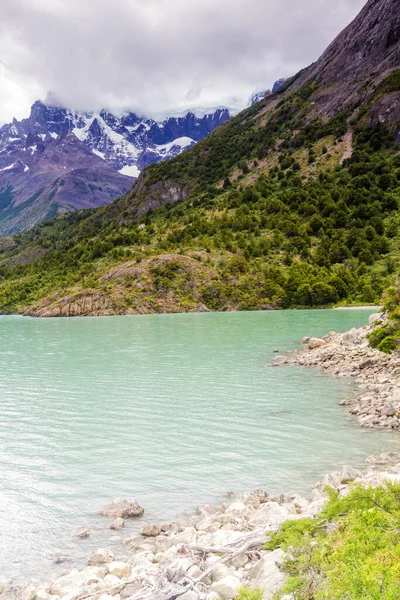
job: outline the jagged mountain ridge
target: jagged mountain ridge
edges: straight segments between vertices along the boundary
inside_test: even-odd
[[[230,118],[229,110],[223,108],[198,118],[191,112],[182,117],[171,117],[161,122],[141,118],[131,112],[118,116],[104,110],[99,113],[82,113],[55,106],[50,106],[38,101],[32,106],[30,116],[20,121],[14,120],[0,129],[0,235],[8,235],[28,229],[43,220],[72,210],[102,206],[127,192],[132,182],[132,177],[137,177],[144,166],[173,157],[201,140],[218,126]]]

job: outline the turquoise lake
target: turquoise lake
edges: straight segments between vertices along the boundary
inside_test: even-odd
[[[331,330],[340,331],[366,324],[372,311],[356,310],[295,311],[39,320],[20,317],[0,316],[0,573],[18,582],[42,579],[75,563],[82,566],[93,548],[113,547],[120,558],[124,553],[123,538],[133,535],[144,522],[131,523],[119,534],[109,531],[109,520],[96,516],[101,506],[114,498],[135,497],[146,510],[144,521],[170,520],[192,511],[197,504],[220,501],[226,492],[264,488],[273,493],[292,491],[307,495],[321,475],[344,464],[360,465],[369,454],[400,449],[400,436],[386,432],[362,430],[337,402],[357,392],[352,381],[327,376],[320,371],[298,367],[269,368],[276,348],[282,353],[300,346],[299,341],[304,335],[320,336]],[[84,523],[92,528],[91,540],[73,541],[70,532]],[[52,564],[57,556],[71,557],[72,562],[59,566]]]

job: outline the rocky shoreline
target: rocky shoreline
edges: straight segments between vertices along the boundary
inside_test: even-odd
[[[275,592],[283,586],[286,577],[284,571],[285,553],[280,549],[269,551],[263,548],[270,534],[278,530],[285,521],[317,517],[327,501],[326,486],[331,487],[346,496],[352,483],[357,482],[364,486],[377,486],[388,480],[400,482],[400,453],[390,453],[375,457],[368,457],[365,469],[361,471],[348,467],[327,475],[312,491],[310,499],[295,495],[270,496],[266,490],[258,490],[232,497],[220,506],[205,505],[198,508],[195,516],[189,519],[160,524],[146,523],[138,536],[124,540],[125,548],[131,552],[130,558],[121,560],[111,549],[102,548],[89,557],[85,569],[70,569],[39,585],[31,585],[24,589],[7,586],[3,597],[18,600],[234,600],[242,588],[261,590],[263,600],[272,600]],[[369,347],[366,336],[385,316],[373,315],[368,326],[341,334],[331,332],[322,338],[304,338],[307,349],[274,359],[276,365],[298,365],[321,368],[331,375],[355,378],[358,385],[365,390],[359,397],[343,402],[365,427],[382,427],[395,430],[400,429],[400,357],[396,355],[387,356]],[[134,518],[142,514],[143,509],[134,502],[120,501],[99,511],[105,518],[114,519],[110,529],[122,529],[126,518]],[[289,594],[284,600],[293,600]]]
[[[270,496],[267,491],[259,490],[233,497],[221,506],[206,505],[198,507],[195,516],[188,521],[178,521],[160,524],[148,523],[142,529],[140,535],[125,540],[125,545],[133,555],[127,560],[119,560],[110,549],[102,548],[90,556],[84,569],[66,570],[62,575],[37,585],[30,585],[24,590],[11,587],[4,592],[4,597],[25,600],[154,600],[234,600],[242,588],[261,590],[263,600],[272,600],[274,593],[283,586],[286,577],[284,571],[285,553],[280,549],[270,551],[263,549],[271,533],[277,531],[285,521],[306,518],[316,518],[327,501],[326,486],[336,489],[342,495],[346,495],[352,483],[357,482],[365,486],[378,486],[388,480],[400,482],[400,453],[389,453],[366,459],[367,467],[362,472],[348,466],[327,475],[313,488],[310,500],[297,495]],[[289,594],[284,600],[293,600]]]
[[[360,425],[366,428],[372,428],[376,427],[394,430],[400,430],[400,356],[398,352],[388,355],[370,347],[366,336],[377,326],[386,320],[386,314],[376,314],[370,316],[369,325],[359,329],[353,329],[341,334],[330,332],[322,338],[305,338],[301,341],[308,347],[304,350],[295,351],[285,356],[279,356],[274,360],[273,365],[295,365],[319,368],[331,375],[352,378],[363,392],[355,398],[350,398],[341,402],[341,405],[349,407],[349,413],[356,416]]]

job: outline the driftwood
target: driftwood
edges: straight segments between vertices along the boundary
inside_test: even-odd
[[[159,574],[157,582],[153,585],[151,580],[141,582],[148,585],[149,589],[143,589],[130,597],[129,600],[177,600],[188,591],[196,591],[200,600],[205,597],[206,586],[203,582],[213,572],[217,565],[210,566],[200,577],[193,579],[186,572],[182,573],[180,566],[180,561],[177,557],[173,562],[166,565],[163,571]],[[195,545],[182,545],[182,553],[193,555],[194,552],[224,554],[226,555],[219,564],[226,564],[242,554],[254,551],[254,549],[261,547],[268,539],[261,530],[247,533],[234,542],[225,546],[219,547]],[[118,594],[128,585],[138,581],[138,577],[131,577],[123,584],[106,591],[108,595]],[[71,600],[97,600],[104,592],[92,594],[78,594]],[[204,591],[199,590],[204,587]]]
[[[202,593],[199,589],[200,586],[204,586],[204,581],[215,569],[217,565],[212,565],[199,577],[195,579],[190,578],[187,573],[181,574],[177,573],[177,581],[167,581],[166,572],[163,573],[156,585],[147,591],[143,590],[132,596],[128,600],[177,600],[188,591],[196,591],[200,598]],[[262,546],[266,541],[266,537],[259,531],[249,533],[241,537],[232,544],[221,547],[212,547],[197,545],[184,545],[183,547],[187,553],[196,552],[226,554],[220,564],[224,564],[228,563],[239,556]],[[170,573],[173,569],[173,565],[170,564],[167,569]],[[175,563],[178,567],[179,560]],[[243,544],[238,548],[239,543]]]

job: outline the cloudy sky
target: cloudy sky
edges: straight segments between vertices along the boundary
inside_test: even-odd
[[[50,92],[65,106],[90,110],[104,107],[120,110],[128,107],[150,116],[191,107],[244,104],[253,91],[269,88],[277,78],[293,74],[316,59],[329,43],[363,6],[367,0],[224,0],[1,0],[0,41],[0,123],[27,116],[30,104]]]

